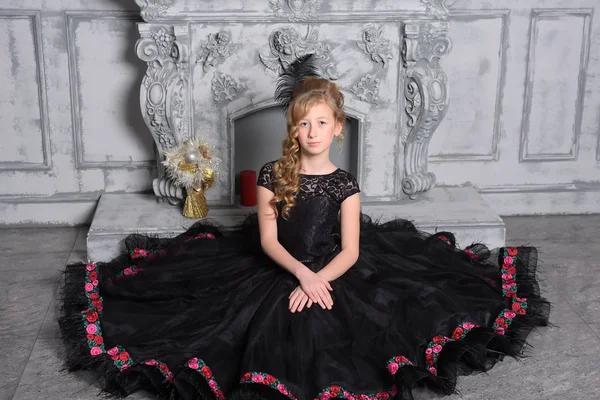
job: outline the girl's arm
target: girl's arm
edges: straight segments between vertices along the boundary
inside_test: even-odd
[[[358,259],[359,253],[360,219],[360,198],[358,192],[343,201],[341,205],[341,237],[342,241],[340,253],[325,267],[317,273],[330,282],[340,277],[354,265]]]
[[[278,239],[277,224],[274,211],[269,204],[274,195],[271,191],[261,186],[257,186],[257,196],[258,216],[260,237],[262,249],[271,259],[296,277],[300,270],[309,269],[297,260],[279,243]]]
[[[257,186],[257,197],[259,228],[261,244],[263,251],[276,263],[292,274],[298,279],[304,290],[309,297],[314,303],[318,303],[323,308],[331,308],[333,303],[329,293],[332,289],[327,280],[319,276],[293,257],[278,241],[277,228],[277,224],[275,214],[268,202],[275,196],[270,190],[261,186]]]

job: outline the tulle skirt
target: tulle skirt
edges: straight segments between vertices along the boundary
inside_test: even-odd
[[[176,238],[163,239],[133,234],[124,241],[128,252],[106,263],[67,265],[59,326],[66,346],[66,364],[69,370],[85,369],[94,373],[103,392],[120,398],[140,389],[151,391],[166,399],[315,399],[344,398],[350,400],[411,399],[413,387],[424,386],[440,394],[453,394],[458,376],[488,370],[505,356],[522,357],[527,335],[535,327],[547,325],[550,305],[541,295],[536,277],[537,251],[531,247],[509,247],[492,250],[479,243],[458,249],[452,234],[446,231],[431,235],[418,231],[411,222],[401,219],[379,225],[363,215],[358,262],[332,284],[333,309],[324,311],[319,305],[291,314],[287,299],[299,282],[261,251],[255,214],[235,229],[225,230],[199,222]],[[337,255],[336,250],[307,264],[316,273]]]

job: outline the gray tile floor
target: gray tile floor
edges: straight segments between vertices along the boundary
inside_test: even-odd
[[[462,394],[448,397],[448,399],[491,399],[510,398],[519,400],[536,399],[600,399],[600,378],[600,234],[600,216],[506,217],[508,243],[513,244],[530,244],[540,247],[540,274],[545,284],[546,295],[554,304],[551,320],[556,326],[531,333],[530,342],[534,348],[530,357],[519,361],[508,359],[498,365],[488,373],[460,378],[458,388]],[[60,271],[67,262],[84,260],[86,228],[13,229],[8,228],[0,231],[0,400],[34,400],[97,399],[98,390],[85,374],[68,374],[60,371],[60,354],[62,347],[56,322],[56,299]],[[140,400],[154,397],[144,393],[139,393],[129,398]],[[429,393],[417,393],[417,399],[431,398]]]

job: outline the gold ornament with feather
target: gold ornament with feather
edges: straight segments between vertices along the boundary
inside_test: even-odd
[[[211,146],[201,139],[195,138],[190,138],[185,140],[177,147],[169,151],[165,152],[165,161],[162,162],[166,167],[167,173],[177,186],[185,187],[187,194],[183,209],[183,215],[188,218],[199,219],[207,216],[209,208],[204,192],[214,184],[220,161],[213,146]]]

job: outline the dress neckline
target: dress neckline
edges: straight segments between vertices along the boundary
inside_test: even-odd
[[[300,173],[301,176],[308,177],[323,177],[330,176],[336,173],[340,170],[340,168],[336,168],[333,172],[325,174],[306,174]]]

